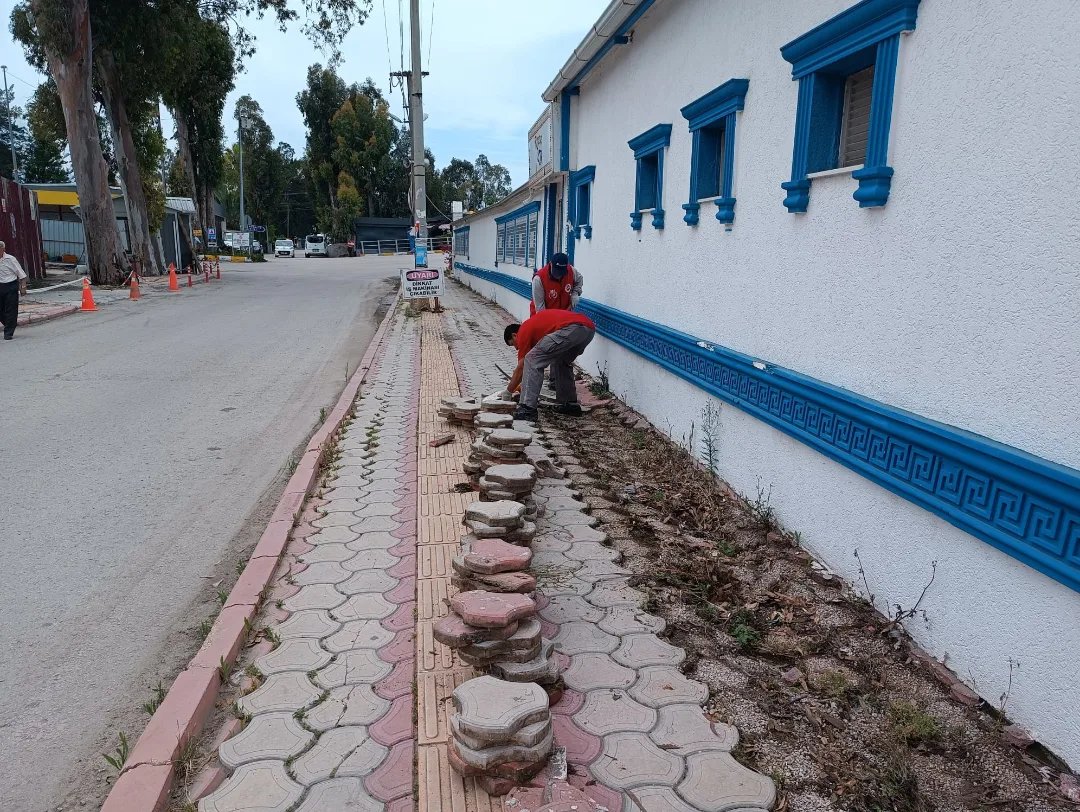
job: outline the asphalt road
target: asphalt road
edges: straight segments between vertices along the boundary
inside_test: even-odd
[[[320,408],[332,404],[375,333],[377,305],[391,290],[398,263],[395,259],[303,259],[244,266],[222,265],[222,282],[102,306],[99,311],[18,329],[15,342],[0,342],[0,554],[0,809],[27,812],[97,806],[107,791],[104,752],[112,748],[121,729],[134,741],[148,717],[139,707],[160,679],[167,685],[198,646],[197,626],[214,611],[217,579],[232,583],[241,553],[257,539],[287,476],[290,458],[316,427]]]

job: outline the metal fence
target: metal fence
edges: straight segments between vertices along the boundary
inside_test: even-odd
[[[6,251],[16,257],[31,279],[43,279],[45,275],[41,243],[41,236],[30,192],[15,182],[0,178],[0,240],[6,244]]]
[[[362,241],[358,243],[356,249],[359,255],[387,255],[410,254],[413,246],[408,238],[393,240],[380,240]],[[447,234],[434,237],[430,237],[420,242],[426,242],[429,251],[451,250],[451,236]]]
[[[63,219],[45,218],[39,220],[43,249],[46,257],[55,261],[63,261],[63,257],[75,257],[75,263],[86,263],[86,244],[84,223],[79,219]],[[116,225],[122,249],[126,251],[130,249],[126,218],[116,218]]]

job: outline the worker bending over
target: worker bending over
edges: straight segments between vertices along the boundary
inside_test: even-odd
[[[549,367],[556,398],[556,411],[564,415],[581,416],[582,411],[578,401],[573,369],[573,363],[595,336],[595,324],[585,315],[568,310],[543,309],[521,324],[511,324],[504,330],[504,341],[509,346],[516,346],[518,353],[518,363],[507,387],[507,393],[511,394],[520,388],[520,401],[514,415],[514,419],[534,421],[538,418],[537,407],[545,369]]]

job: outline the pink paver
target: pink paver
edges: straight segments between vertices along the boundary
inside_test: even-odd
[[[400,604],[395,612],[381,621],[382,625],[389,630],[395,632],[413,628],[416,614],[416,602],[414,600],[409,602]]]
[[[402,578],[397,586],[384,594],[385,598],[392,603],[397,604],[404,604],[414,600],[416,593],[416,581],[415,577]],[[413,557],[414,565],[415,567],[415,557]]]
[[[372,796],[386,803],[409,795],[413,788],[414,743],[410,740],[400,742],[392,747],[389,754],[380,766],[373,771],[365,780],[365,786]]]
[[[413,661],[407,660],[397,663],[389,675],[376,683],[374,687],[375,693],[384,699],[393,700],[412,692],[415,666]]]
[[[409,660],[415,656],[415,632],[410,629],[398,633],[394,640],[377,651],[379,658],[386,662],[394,664]]]
[[[472,543],[470,550],[464,554],[463,561],[467,568],[476,573],[491,574],[524,570],[528,567],[533,555],[530,549],[507,543],[500,539],[479,539]]]
[[[456,572],[452,579],[455,586],[464,591],[473,591],[478,590],[502,593],[518,593],[527,594],[533,592],[536,587],[536,577],[526,572],[504,572],[490,575],[473,573],[465,575]]]
[[[395,699],[389,711],[379,720],[369,727],[369,734],[375,741],[387,746],[392,746],[411,738],[413,730],[413,700],[411,694]]]
[[[451,600],[451,608],[469,624],[486,628],[501,627],[522,619],[533,616],[536,612],[535,602],[527,596],[513,593],[506,594],[482,591],[471,591],[457,594]]]
[[[495,640],[504,640],[516,633],[519,624],[515,622],[505,627],[500,628],[488,629],[469,625],[457,615],[451,614],[436,621],[433,630],[433,635],[437,641],[452,648]]]

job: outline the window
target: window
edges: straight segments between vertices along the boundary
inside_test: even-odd
[[[682,206],[685,213],[683,219],[690,226],[698,225],[701,203],[712,202],[717,205],[716,220],[729,225],[734,222],[735,199],[732,194],[733,186],[736,114],[743,109],[749,82],[745,79],[731,79],[683,108],[680,113],[687,119],[692,137],[690,200]]]
[[[595,174],[595,166],[589,166],[570,173],[570,204],[571,238],[579,239],[583,236],[587,239],[591,239],[592,234],[591,215],[591,189]]]
[[[496,218],[497,230],[496,260],[528,267],[536,267],[540,202],[535,202],[526,205],[506,215]]]
[[[799,82],[791,179],[781,185],[787,193],[784,204],[790,213],[806,212],[813,172],[858,166],[851,174],[860,184],[853,196],[862,208],[885,206],[889,195],[893,170],[887,163],[896,71],[901,33],[915,30],[919,0],[864,0],[781,48],[782,57],[792,65],[792,77]]]
[[[664,216],[662,188],[663,180],[663,152],[670,142],[671,124],[659,124],[631,140],[627,143],[633,151],[637,164],[635,195],[635,209],[631,214],[631,227],[635,230],[640,230],[644,213],[651,212],[653,228],[660,229],[664,228]]]
[[[454,230],[454,253],[458,256],[464,256],[467,260],[469,257],[469,251],[470,229],[469,225]]]

